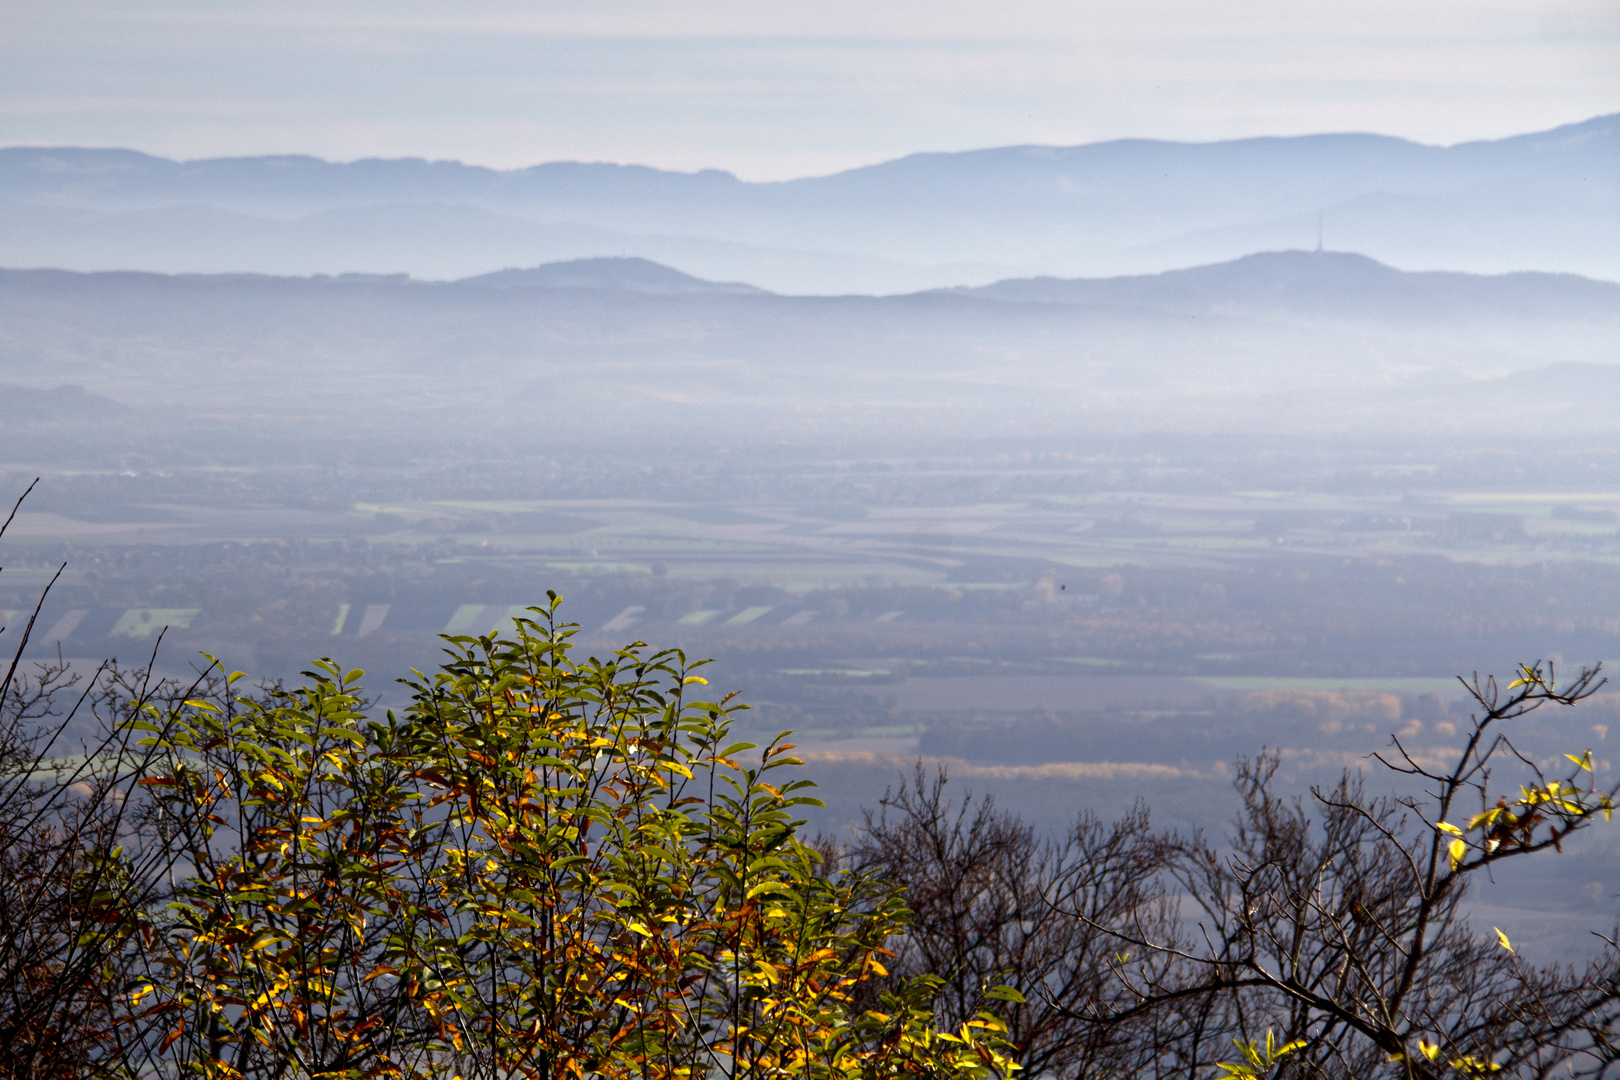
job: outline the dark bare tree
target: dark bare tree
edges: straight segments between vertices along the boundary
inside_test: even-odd
[[[1439,766],[1396,742],[1380,763],[1423,788],[1422,796],[1369,797],[1359,776],[1347,775],[1331,789],[1312,788],[1309,799],[1285,799],[1273,790],[1279,758],[1266,755],[1239,764],[1237,785],[1244,804],[1224,852],[1196,837],[1183,845],[1173,872],[1198,928],[1191,941],[1095,920],[1078,906],[1065,908],[1076,921],[1114,934],[1139,959],[1112,967],[1119,985],[1135,1004],[1111,1010],[1104,999],[1075,1003],[1070,1012],[1107,1028],[1167,1009],[1197,1022],[1158,1047],[1161,1068],[1191,1077],[1231,1054],[1233,1038],[1255,1047],[1272,1034],[1288,1051],[1256,1055],[1256,1074],[1319,1077],[1545,1076],[1556,1070],[1601,1075],[1614,1068],[1608,1027],[1614,1015],[1616,956],[1612,949],[1584,972],[1525,964],[1498,930],[1482,935],[1465,920],[1462,905],[1472,878],[1500,862],[1559,849],[1570,833],[1611,815],[1614,792],[1595,788],[1590,754],[1572,754],[1557,776],[1512,743],[1511,722],[1542,706],[1573,706],[1601,685],[1596,668],[1559,687],[1550,666],[1533,665],[1506,688],[1478,678],[1468,685],[1478,707],[1460,756]],[[1492,772],[1509,772],[1517,791],[1505,794]]]
[[[1153,1061],[1154,1026],[1163,1016],[1148,1011],[1116,1024],[1093,1024],[1069,1008],[1079,999],[1123,1010],[1132,1004],[1109,970],[1121,926],[1174,940],[1177,911],[1166,891],[1173,839],[1154,832],[1145,805],[1109,825],[1087,811],[1062,838],[1043,837],[1017,817],[997,810],[991,798],[948,798],[945,772],[929,777],[920,766],[908,782],[884,796],[879,814],[870,814],[849,855],[858,866],[878,868],[901,888],[912,919],[909,932],[896,942],[895,975],[934,974],[946,980],[937,1002],[940,1023],[951,1028],[989,1007],[1006,1020],[1022,1066],[1033,1076],[1134,1076]],[[1024,1001],[997,1001],[985,996],[996,986],[1011,987]]]
[[[1466,921],[1464,903],[1472,880],[1502,861],[1558,851],[1569,834],[1611,815],[1615,791],[1596,787],[1591,755],[1576,750],[1561,771],[1515,746],[1512,723],[1537,708],[1574,706],[1602,685],[1595,668],[1560,686],[1550,665],[1531,665],[1505,688],[1488,679],[1466,683],[1477,708],[1457,759],[1440,763],[1401,744],[1376,759],[1415,794],[1373,797],[1359,771],[1299,798],[1279,793],[1276,754],[1238,762],[1236,785],[1242,808],[1224,840],[1154,833],[1143,806],[1109,826],[1087,813],[1061,838],[1045,838],[989,800],[947,798],[945,776],[918,771],[871,814],[849,855],[902,889],[914,921],[896,947],[896,972],[931,972],[946,979],[941,1020],[952,1024],[986,1006],[988,988],[1005,983],[1025,1000],[997,1004],[1029,1074],[1059,1077],[1202,1077],[1214,1075],[1301,1077],[1606,1076],[1620,1072],[1620,948],[1613,943],[1584,970],[1527,964],[1498,930],[1481,933]]]
[[[0,756],[0,1075],[8,1077],[72,1077],[128,1074],[127,1068],[142,1057],[140,1032],[126,1023],[130,1008],[128,993],[153,915],[167,897],[175,850],[151,825],[150,807],[137,787],[141,749],[120,733],[104,731],[64,747],[62,733],[78,716],[88,693],[61,664],[47,664],[34,675],[16,680],[4,722],[5,747]],[[46,724],[29,728],[30,706],[50,711],[63,694],[70,699],[65,713],[42,712]],[[92,692],[106,692],[103,673],[83,680]]]
[[[0,1078],[24,1080],[136,1075],[152,1047],[140,1024],[132,1024],[129,992],[150,939],[151,920],[168,895],[178,855],[139,784],[152,755],[125,721],[149,704],[208,693],[208,677],[193,683],[152,682],[145,671],[121,671],[111,662],[85,674],[60,659],[25,666],[22,658],[50,585],[46,586],[19,635],[0,682]],[[20,497],[0,529],[2,537],[23,501]]]

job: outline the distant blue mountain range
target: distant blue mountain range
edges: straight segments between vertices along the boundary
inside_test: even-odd
[[[256,157],[179,162],[116,149],[16,148],[0,150],[0,265],[200,272],[405,272],[417,277],[456,278],[564,259],[618,255],[651,259],[704,278],[741,281],[782,292],[890,292],[985,283],[1008,277],[1136,274],[1225,260],[1262,250],[1315,247],[1359,251],[1406,269],[1563,271],[1620,280],[1620,113],[1536,134],[1443,147],[1360,133],[1198,144],[1126,140],[1066,148],[1027,146],[911,156],[822,178],[748,183],[724,172],[675,173],[637,166],[557,162],[511,171],[415,159],[331,163],[308,157]]]

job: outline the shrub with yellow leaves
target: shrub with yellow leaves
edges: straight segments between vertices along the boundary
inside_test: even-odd
[[[795,809],[813,801],[782,737],[761,746],[730,738],[735,699],[705,694],[706,681],[681,653],[634,644],[605,658],[575,659],[572,627],[556,623],[556,595],[507,637],[452,637],[446,663],[409,681],[409,707],[372,716],[353,673],[323,661],[300,687],[257,700],[228,693],[139,719],[161,763],[144,782],[188,843],[192,872],[182,881],[143,982],[131,992],[130,1018],[162,1026],[162,1071],[214,1078],[259,1076],[531,1078],[600,1077],[1003,1077],[1015,1070],[999,1020],[986,1013],[955,1031],[934,1030],[928,979],[905,982],[870,1009],[861,984],[885,976],[885,944],[907,917],[894,888],[870,875],[835,870],[798,837]]]

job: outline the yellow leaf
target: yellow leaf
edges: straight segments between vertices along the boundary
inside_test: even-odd
[[[1441,830],[1458,836],[1462,836],[1462,830],[1456,826],[1447,822],[1442,821],[1437,823],[1436,827]]]
[[[755,885],[746,891],[745,899],[750,900],[768,893],[787,893],[791,891],[785,883],[778,881],[766,881]]]
[[[1426,1058],[1432,1061],[1438,1057],[1441,1047],[1436,1043],[1432,1043],[1425,1040],[1420,1040],[1419,1044],[1419,1048]]]
[[[1472,831],[1482,826],[1491,824],[1502,811],[1498,808],[1494,808],[1476,815],[1469,820],[1468,830]]]
[[[633,921],[627,924],[627,928],[633,932],[642,936],[647,937],[653,936],[651,931],[644,923],[637,921]]]
[[[1543,681],[1541,674],[1535,669],[1526,665],[1521,665],[1520,670],[1522,677],[1509,684],[1508,689],[1512,690],[1520,686],[1530,686],[1541,685]]]
[[[1467,849],[1467,843],[1462,839],[1457,839],[1452,841],[1449,847],[1449,851],[1452,869],[1455,869],[1463,860],[1466,855]]]
[[[708,681],[707,679],[699,676],[688,676],[683,679],[683,684],[697,683],[706,685]]]
[[[1498,928],[1493,927],[1497,935],[1500,945],[1510,953],[1515,951],[1507,935]]]

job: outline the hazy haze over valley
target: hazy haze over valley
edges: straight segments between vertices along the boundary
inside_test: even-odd
[[[1620,285],[1567,275],[1405,274],[1356,254],[1283,252],[1136,279],[1006,281],[987,287],[889,297],[784,297],[736,285],[714,285],[633,259],[578,262],[441,284],[383,277],[294,278],[0,271],[0,309],[10,330],[0,350],[0,382],[42,391],[65,382],[128,408],[131,431],[147,429],[151,417],[236,428],[238,438],[391,439],[406,426],[415,440],[455,440],[472,425],[521,447],[567,440],[574,448],[614,450],[679,440],[696,428],[724,432],[725,439],[776,445],[826,439],[893,452],[918,442],[941,449],[954,439],[1065,439],[1131,434],[1470,435],[1509,425],[1517,436],[1614,432],[1620,383],[1611,364],[1620,343]],[[52,423],[18,403],[5,430],[42,439]],[[139,436],[188,447],[184,427]],[[93,443],[74,433],[75,454],[94,454]],[[92,440],[112,431],[97,417]]]

